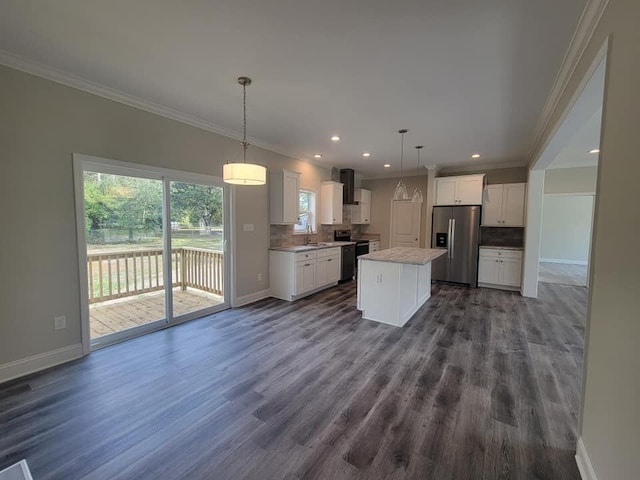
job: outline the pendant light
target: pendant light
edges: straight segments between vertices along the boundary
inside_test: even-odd
[[[403,181],[403,166],[404,144],[404,135],[409,131],[406,129],[402,129],[397,133],[400,133],[402,138],[401,143],[401,160],[400,158],[401,175],[400,179],[395,189],[393,200],[400,201],[408,200],[409,198],[406,186]]]
[[[246,87],[252,83],[251,79],[243,76],[238,78],[238,82],[243,88],[243,138],[242,142],[243,150],[243,163],[226,163],[223,167],[223,181],[230,184],[245,185],[264,185],[266,182],[266,167],[259,165],[246,162],[246,155],[249,144],[247,141],[246,99]]]
[[[412,198],[412,202],[417,203],[422,203],[423,201],[423,195],[421,190],[418,186],[414,190]],[[419,175],[420,165],[420,150],[424,147],[421,145],[419,145],[414,147],[417,151],[417,169]]]

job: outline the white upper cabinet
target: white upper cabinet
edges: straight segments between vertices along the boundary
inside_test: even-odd
[[[321,224],[330,225],[338,225],[342,224],[343,190],[343,184],[338,182],[328,181],[321,183],[320,214],[319,216]]]
[[[354,199],[358,204],[352,206],[352,224],[370,224],[371,206],[371,191],[359,188],[354,190]]]
[[[482,220],[482,226],[524,227],[524,221],[526,190],[526,183],[513,183],[511,184],[504,184],[488,185],[484,193]]]
[[[435,179],[435,194],[434,205],[442,206],[443,205],[481,205],[484,180],[484,174],[470,175],[451,177],[440,177]]]
[[[299,193],[300,173],[287,170],[284,170],[270,173],[270,224],[294,224],[298,223]]]

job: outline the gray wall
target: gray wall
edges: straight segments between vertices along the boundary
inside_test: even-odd
[[[362,226],[362,233],[373,233],[380,234],[380,238],[381,248],[388,248],[390,239],[390,227],[391,201],[399,178],[388,178],[384,179],[366,179],[362,180],[362,188],[368,189],[372,191],[371,210],[371,223],[367,226]],[[421,189],[425,198],[427,191],[427,175],[420,176],[406,177],[404,179],[410,197],[417,186]],[[423,203],[421,219],[421,246],[430,245],[430,240],[425,239],[426,225],[427,220],[426,213],[426,203]]]
[[[637,477],[640,470],[640,418],[638,407],[640,395],[640,294],[640,253],[640,211],[637,207],[638,179],[640,175],[640,135],[638,131],[640,119],[640,63],[637,58],[640,47],[640,3],[636,0],[610,0],[604,13],[554,112],[544,136],[550,138],[579,88],[581,82],[608,37],[609,43],[600,160],[595,213],[593,253],[591,266],[583,405],[579,433],[599,480],[626,480]]]
[[[566,260],[587,262],[589,256],[594,196],[590,195],[545,195],[543,205],[541,241],[541,258],[545,259]]]
[[[0,245],[0,365],[81,342],[79,285],[72,161],[72,153],[81,153],[130,162],[218,176],[222,175],[222,165],[226,160],[239,158],[241,148],[238,141],[195,128],[12,69],[0,66],[0,143],[3,149],[0,180],[0,197],[3,209]],[[268,187],[237,187],[235,211],[236,225],[237,273],[236,279],[237,295],[243,296],[268,288]],[[287,168],[302,172],[301,185],[318,190],[320,181],[331,178],[329,170],[254,147],[250,151],[250,159],[272,168]],[[53,331],[53,317],[57,315],[66,315],[68,327],[64,330]],[[254,232],[242,232],[243,223],[254,223]],[[257,281],[257,273],[263,273],[263,281]]]
[[[581,167],[557,169],[547,169],[545,172],[545,177],[544,194],[550,194],[583,193],[595,193],[597,182],[597,173],[598,167]]]

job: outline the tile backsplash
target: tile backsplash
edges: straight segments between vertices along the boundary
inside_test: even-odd
[[[520,227],[481,227],[481,245],[501,246],[518,247],[524,247],[524,228]]]
[[[334,240],[334,231],[337,230],[351,229],[353,237],[357,237],[361,234],[360,225],[351,225],[351,205],[343,205],[343,223],[340,225],[318,225],[316,234],[310,235],[310,242],[326,242]],[[270,247],[276,247],[294,245],[304,245],[307,236],[294,233],[294,227],[291,225],[270,225]]]

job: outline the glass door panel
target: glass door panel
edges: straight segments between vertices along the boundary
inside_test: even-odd
[[[225,264],[224,253],[224,188],[220,186],[171,181],[169,182],[170,190],[172,290],[172,305],[174,318],[207,310],[211,310],[224,305],[224,268]]]
[[[110,174],[84,170],[83,175],[85,224],[91,343],[96,344],[118,337],[124,332],[159,321],[166,321],[165,295],[163,259],[163,180]]]

